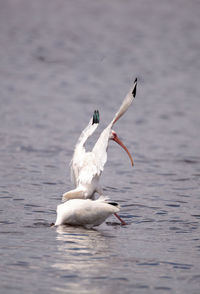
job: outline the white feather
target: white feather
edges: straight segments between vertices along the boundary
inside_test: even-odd
[[[128,93],[122,103],[120,107],[116,113],[111,123],[112,125],[125,113],[132,103],[136,93],[137,79],[136,79],[133,86]],[[133,96],[133,92],[135,91],[135,93]]]
[[[125,113],[131,104],[133,100],[136,89],[137,81],[136,79],[133,86],[124,99],[119,109],[116,113],[113,119],[107,127],[101,133],[99,138],[93,148],[91,152],[86,152],[84,145],[86,141],[93,133],[96,129],[98,125],[97,123],[93,124],[92,125],[93,119],[91,119],[88,125],[82,132],[76,144],[73,156],[71,163],[71,177],[74,182],[76,188],[81,189],[83,194],[79,193],[78,197],[87,198],[93,198],[95,192],[101,193],[102,191],[99,185],[99,180],[105,164],[107,160],[107,150],[113,124]],[[63,194],[63,201],[70,199],[71,192],[76,191],[76,189]],[[73,199],[75,194],[73,192]]]
[[[119,212],[119,207],[110,204],[106,202],[109,199],[105,197],[101,197],[97,200],[83,199],[76,199],[70,200],[64,203],[57,206],[57,217],[56,221],[55,226],[66,224],[71,225],[79,225],[89,227],[97,226],[101,224],[112,214]]]
[[[98,124],[92,124],[93,118],[91,118],[88,125],[87,126],[82,132],[79,138],[75,147],[74,153],[72,159],[70,163],[71,175],[71,179],[75,186],[79,185],[80,181],[79,177],[81,170],[83,170],[88,163],[88,159],[91,158],[92,160],[92,156],[88,155],[88,152],[85,151],[85,149],[84,145],[86,141],[94,132],[98,126]],[[91,172],[93,169],[94,168],[91,168]]]

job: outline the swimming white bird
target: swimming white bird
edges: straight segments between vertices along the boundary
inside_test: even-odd
[[[119,212],[119,205],[114,202],[109,202],[107,197],[101,196],[98,200],[84,199],[72,199],[61,204],[57,206],[57,218],[54,226],[63,225],[73,225],[78,226],[80,225],[89,228],[102,224],[110,215]]]
[[[71,162],[71,177],[74,182],[76,188],[67,192],[63,194],[62,200],[65,201],[71,199],[88,199],[86,198],[94,199],[95,192],[103,196],[103,192],[99,184],[99,180],[105,164],[107,160],[107,151],[109,140],[113,140],[116,142],[127,152],[133,167],[133,160],[128,150],[124,145],[119,139],[116,133],[112,128],[117,121],[127,110],[131,104],[133,100],[136,95],[137,79],[135,79],[133,86],[126,96],[121,105],[119,109],[112,120],[106,128],[102,132],[99,138],[93,148],[91,152],[86,152],[84,145],[89,137],[93,134],[97,127],[99,123],[99,112],[95,110],[93,117],[90,121],[88,125],[82,132],[77,142]]]

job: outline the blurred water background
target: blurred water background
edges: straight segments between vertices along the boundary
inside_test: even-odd
[[[0,0],[0,271],[0,292],[4,294],[23,293],[184,293],[198,294],[200,290],[200,188],[200,41],[200,1],[175,0],[171,1],[149,0],[104,0],[98,1],[86,0],[64,1],[42,0]],[[56,219],[56,207],[60,202],[62,193],[72,188],[68,167],[77,138],[90,119],[94,109],[99,109],[102,120],[98,130],[87,146],[90,148],[114,114],[136,77],[138,77],[137,97],[128,112],[115,126],[115,130],[130,150],[135,161],[135,168],[131,167],[128,157],[115,143],[110,143],[108,161],[102,176],[102,184],[106,194],[122,205],[120,214],[128,224],[125,228],[117,225],[114,216],[96,230],[68,227],[50,228],[49,224]]]

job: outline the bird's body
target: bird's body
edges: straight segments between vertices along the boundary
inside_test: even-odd
[[[131,156],[128,150],[119,139],[116,133],[111,129],[116,122],[127,110],[131,104],[136,94],[137,79],[136,79],[133,86],[126,96],[119,109],[112,120],[108,125],[102,132],[91,152],[86,152],[85,148],[84,146],[87,140],[94,132],[98,126],[99,122],[99,112],[95,110],[94,114],[86,128],[83,130],[77,142],[71,162],[71,176],[76,188],[63,194],[62,200],[65,201],[71,199],[89,199],[87,198],[94,199],[95,191],[100,195],[104,194],[101,187],[100,188],[99,180],[105,164],[107,160],[107,151],[109,140],[113,140],[123,147],[131,160],[133,166],[133,161]]]
[[[97,200],[85,199],[72,199],[61,204],[57,206],[57,217],[56,221],[55,226],[62,225],[66,224],[67,225],[83,226],[89,228],[102,224],[110,215],[118,212],[119,208],[118,204],[113,202],[109,202],[107,197],[101,197]]]

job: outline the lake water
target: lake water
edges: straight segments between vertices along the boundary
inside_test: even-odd
[[[53,1],[0,0],[0,197],[0,290],[1,294],[50,293],[187,293],[196,294],[200,292],[200,102],[200,2],[183,0],[163,1],[157,0],[97,1],[87,0],[67,1],[61,0]],[[131,167],[128,156],[115,143],[110,142],[107,162],[101,181],[107,196],[121,204],[120,214],[129,225],[121,227],[113,216],[107,222],[93,230],[76,227],[64,227],[54,228],[49,226],[56,218],[56,206],[60,203],[62,193],[72,188],[70,181],[69,164],[76,141],[81,131],[87,124],[94,110],[99,109],[102,123],[86,147],[90,149],[105,126],[109,123],[136,76],[138,79],[137,97],[128,112],[115,126],[115,130],[133,155],[135,166]]]

